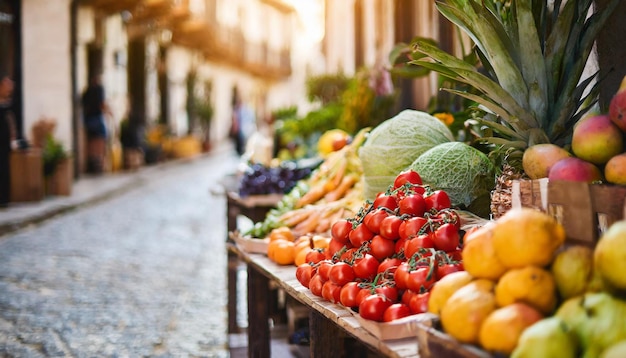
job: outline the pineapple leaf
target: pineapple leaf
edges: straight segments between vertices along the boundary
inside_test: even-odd
[[[522,72],[525,81],[528,85],[530,110],[539,123],[539,127],[543,128],[547,121],[548,98],[546,96],[547,91],[546,74],[546,68],[538,32],[532,10],[532,0],[518,0],[515,7],[517,18],[519,40],[518,44],[523,44],[524,50],[520,51]]]
[[[426,54],[432,59],[441,63],[442,75],[448,76],[456,80],[467,84],[486,94],[495,103],[500,103],[503,109],[510,113],[511,117],[519,118],[522,122],[521,130],[538,126],[535,120],[511,95],[495,82],[487,77],[479,73],[476,68],[457,58],[433,46],[418,40],[413,44],[415,49]],[[429,66],[429,63],[425,60],[414,61],[423,66]],[[457,77],[450,76],[450,71],[454,72]],[[434,66],[433,70],[438,71]]]
[[[488,125],[503,135],[521,140],[525,140],[527,139],[524,135],[525,131],[517,126],[518,120],[514,118],[499,106],[486,98],[467,92],[444,88],[445,91],[455,94],[473,101],[484,107],[493,113],[502,118],[506,119],[506,121],[514,130],[495,122],[489,121],[485,121],[496,125]],[[481,119],[477,119],[478,121],[482,121]]]
[[[515,60],[509,54],[516,53],[510,41],[504,41],[506,30],[501,26],[494,26],[494,22],[498,22],[493,14],[473,0],[446,0],[452,6],[447,6],[441,1],[437,1],[436,5],[440,12],[451,21],[463,28],[476,43],[479,48],[488,59],[501,87],[511,94],[523,108],[528,108],[528,92]],[[454,21],[461,19],[460,24]],[[449,13],[453,15],[448,17]]]

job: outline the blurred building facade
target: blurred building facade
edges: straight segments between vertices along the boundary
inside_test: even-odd
[[[32,125],[43,116],[57,120],[56,136],[79,159],[77,169],[80,174],[84,137],[81,121],[80,95],[86,86],[90,73],[101,72],[109,103],[113,113],[110,125],[116,136],[121,120],[129,118],[145,128],[157,123],[166,124],[176,136],[188,133],[195,125],[188,112],[190,96],[209,96],[214,108],[211,135],[213,141],[225,140],[228,136],[234,87],[261,119],[277,108],[296,105],[303,111],[310,105],[306,97],[305,80],[311,75],[342,72],[352,76],[360,67],[389,66],[388,56],[395,44],[409,41],[416,36],[434,38],[445,50],[459,53],[461,45],[453,26],[438,14],[433,1],[402,0],[46,0],[0,0],[0,70],[8,71],[16,82],[14,105],[20,137],[29,139]],[[439,87],[435,75],[413,80],[400,80],[395,84],[400,90],[399,107],[423,109]],[[612,48],[610,41],[602,48]]]

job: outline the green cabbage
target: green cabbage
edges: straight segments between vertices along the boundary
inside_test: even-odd
[[[366,141],[359,149],[359,156],[362,163],[364,179],[364,194],[366,199],[372,199],[380,192],[384,192],[393,182],[396,176],[410,165],[423,153],[436,145],[454,140],[453,135],[446,125],[436,118],[427,113],[414,110],[404,110],[376,127],[370,132]]]
[[[451,142],[438,145],[423,153],[410,167],[419,173],[424,183],[434,188],[446,191],[450,198],[453,206],[461,207],[478,215],[485,217],[489,214],[490,194],[495,186],[495,167],[491,160],[483,153],[475,148],[461,142]]]

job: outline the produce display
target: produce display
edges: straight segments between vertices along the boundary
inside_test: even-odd
[[[280,266],[295,268],[295,278],[314,295],[350,310],[362,320],[382,325],[410,316],[429,317],[432,327],[462,350],[468,347],[499,357],[626,357],[626,219],[613,223],[615,207],[624,208],[624,200],[607,203],[611,210],[600,213],[612,220],[594,218],[593,235],[604,232],[598,241],[576,237],[569,217],[566,221],[556,205],[543,211],[511,205],[514,180],[547,178],[553,189],[562,181],[589,182],[613,189],[626,186],[626,77],[605,111],[596,104],[600,83],[597,74],[583,79],[583,69],[597,34],[619,1],[609,0],[604,12],[590,13],[592,1],[568,1],[553,7],[546,1],[469,1],[449,0],[435,2],[440,13],[466,32],[475,43],[476,54],[459,59],[441,50],[429,39],[417,39],[412,43],[408,63],[430,70],[468,87],[445,89],[476,104],[474,116],[466,121],[474,138],[457,138],[442,121],[426,112],[406,109],[370,130],[362,130],[350,143],[342,130],[329,130],[318,144],[325,160],[306,178],[298,180],[263,222],[256,223],[247,235],[268,240],[267,256]],[[594,204],[581,202],[590,213],[602,211]],[[553,190],[553,204],[561,204]]]
[[[340,219],[332,225],[330,239],[325,248],[319,250],[311,249],[304,261],[297,266],[296,277],[302,285],[310,289],[313,294],[355,310],[365,319],[386,322],[427,311],[430,290],[436,282],[449,274],[464,270],[460,259],[462,234],[460,230],[461,220],[458,213],[450,207],[450,199],[445,191],[433,189],[423,183],[418,173],[410,169],[398,174],[386,192],[379,193],[373,201],[366,201],[354,217]]]
[[[332,223],[342,217],[353,215],[362,201],[363,191],[361,182],[362,168],[357,151],[364,141],[369,129],[362,129],[353,139],[350,144],[346,144],[339,149],[328,154],[325,160],[306,179],[298,181],[291,191],[284,195],[275,208],[269,211],[264,221],[256,223],[252,229],[244,234],[259,238],[265,238],[273,228],[287,227],[293,230],[297,236],[318,233],[327,233]]]
[[[604,181],[613,184],[626,185],[626,153],[624,149],[624,135],[626,131],[623,127],[623,112],[626,105],[626,76],[619,90],[612,99],[610,104],[609,113],[593,112],[582,118],[574,127],[571,144],[571,152],[555,144],[538,144],[531,146],[523,153],[523,168],[531,179],[547,178],[551,180],[557,180],[578,181],[591,183]]]
[[[454,137],[448,127],[438,119],[425,112],[413,110],[405,110],[385,121],[373,129],[358,153],[362,163],[365,188],[365,198],[372,200],[376,194],[387,189],[399,172],[406,169],[424,152],[439,144],[453,141]]]
[[[252,195],[281,194],[285,194],[292,190],[299,181],[308,177],[319,164],[316,159],[307,162],[301,161],[282,161],[279,165],[269,166],[259,163],[252,163],[245,168],[239,179],[239,196],[244,197]]]

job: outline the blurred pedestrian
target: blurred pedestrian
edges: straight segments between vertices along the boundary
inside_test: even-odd
[[[10,200],[10,155],[12,143],[16,139],[13,113],[11,108],[12,102],[12,95],[14,87],[14,83],[7,73],[0,73],[0,207],[7,207]]]
[[[251,135],[256,132],[256,117],[253,111],[243,103],[242,99],[235,87],[233,94],[232,122],[231,126],[230,135],[234,142],[236,151],[240,156],[244,154],[246,148],[246,144]]]
[[[106,102],[105,95],[101,74],[94,74],[91,78],[88,86],[84,92],[82,98],[83,120],[86,129],[87,139],[87,171],[91,173],[101,173],[103,169],[106,147],[107,131],[105,115],[110,115],[111,113]]]

